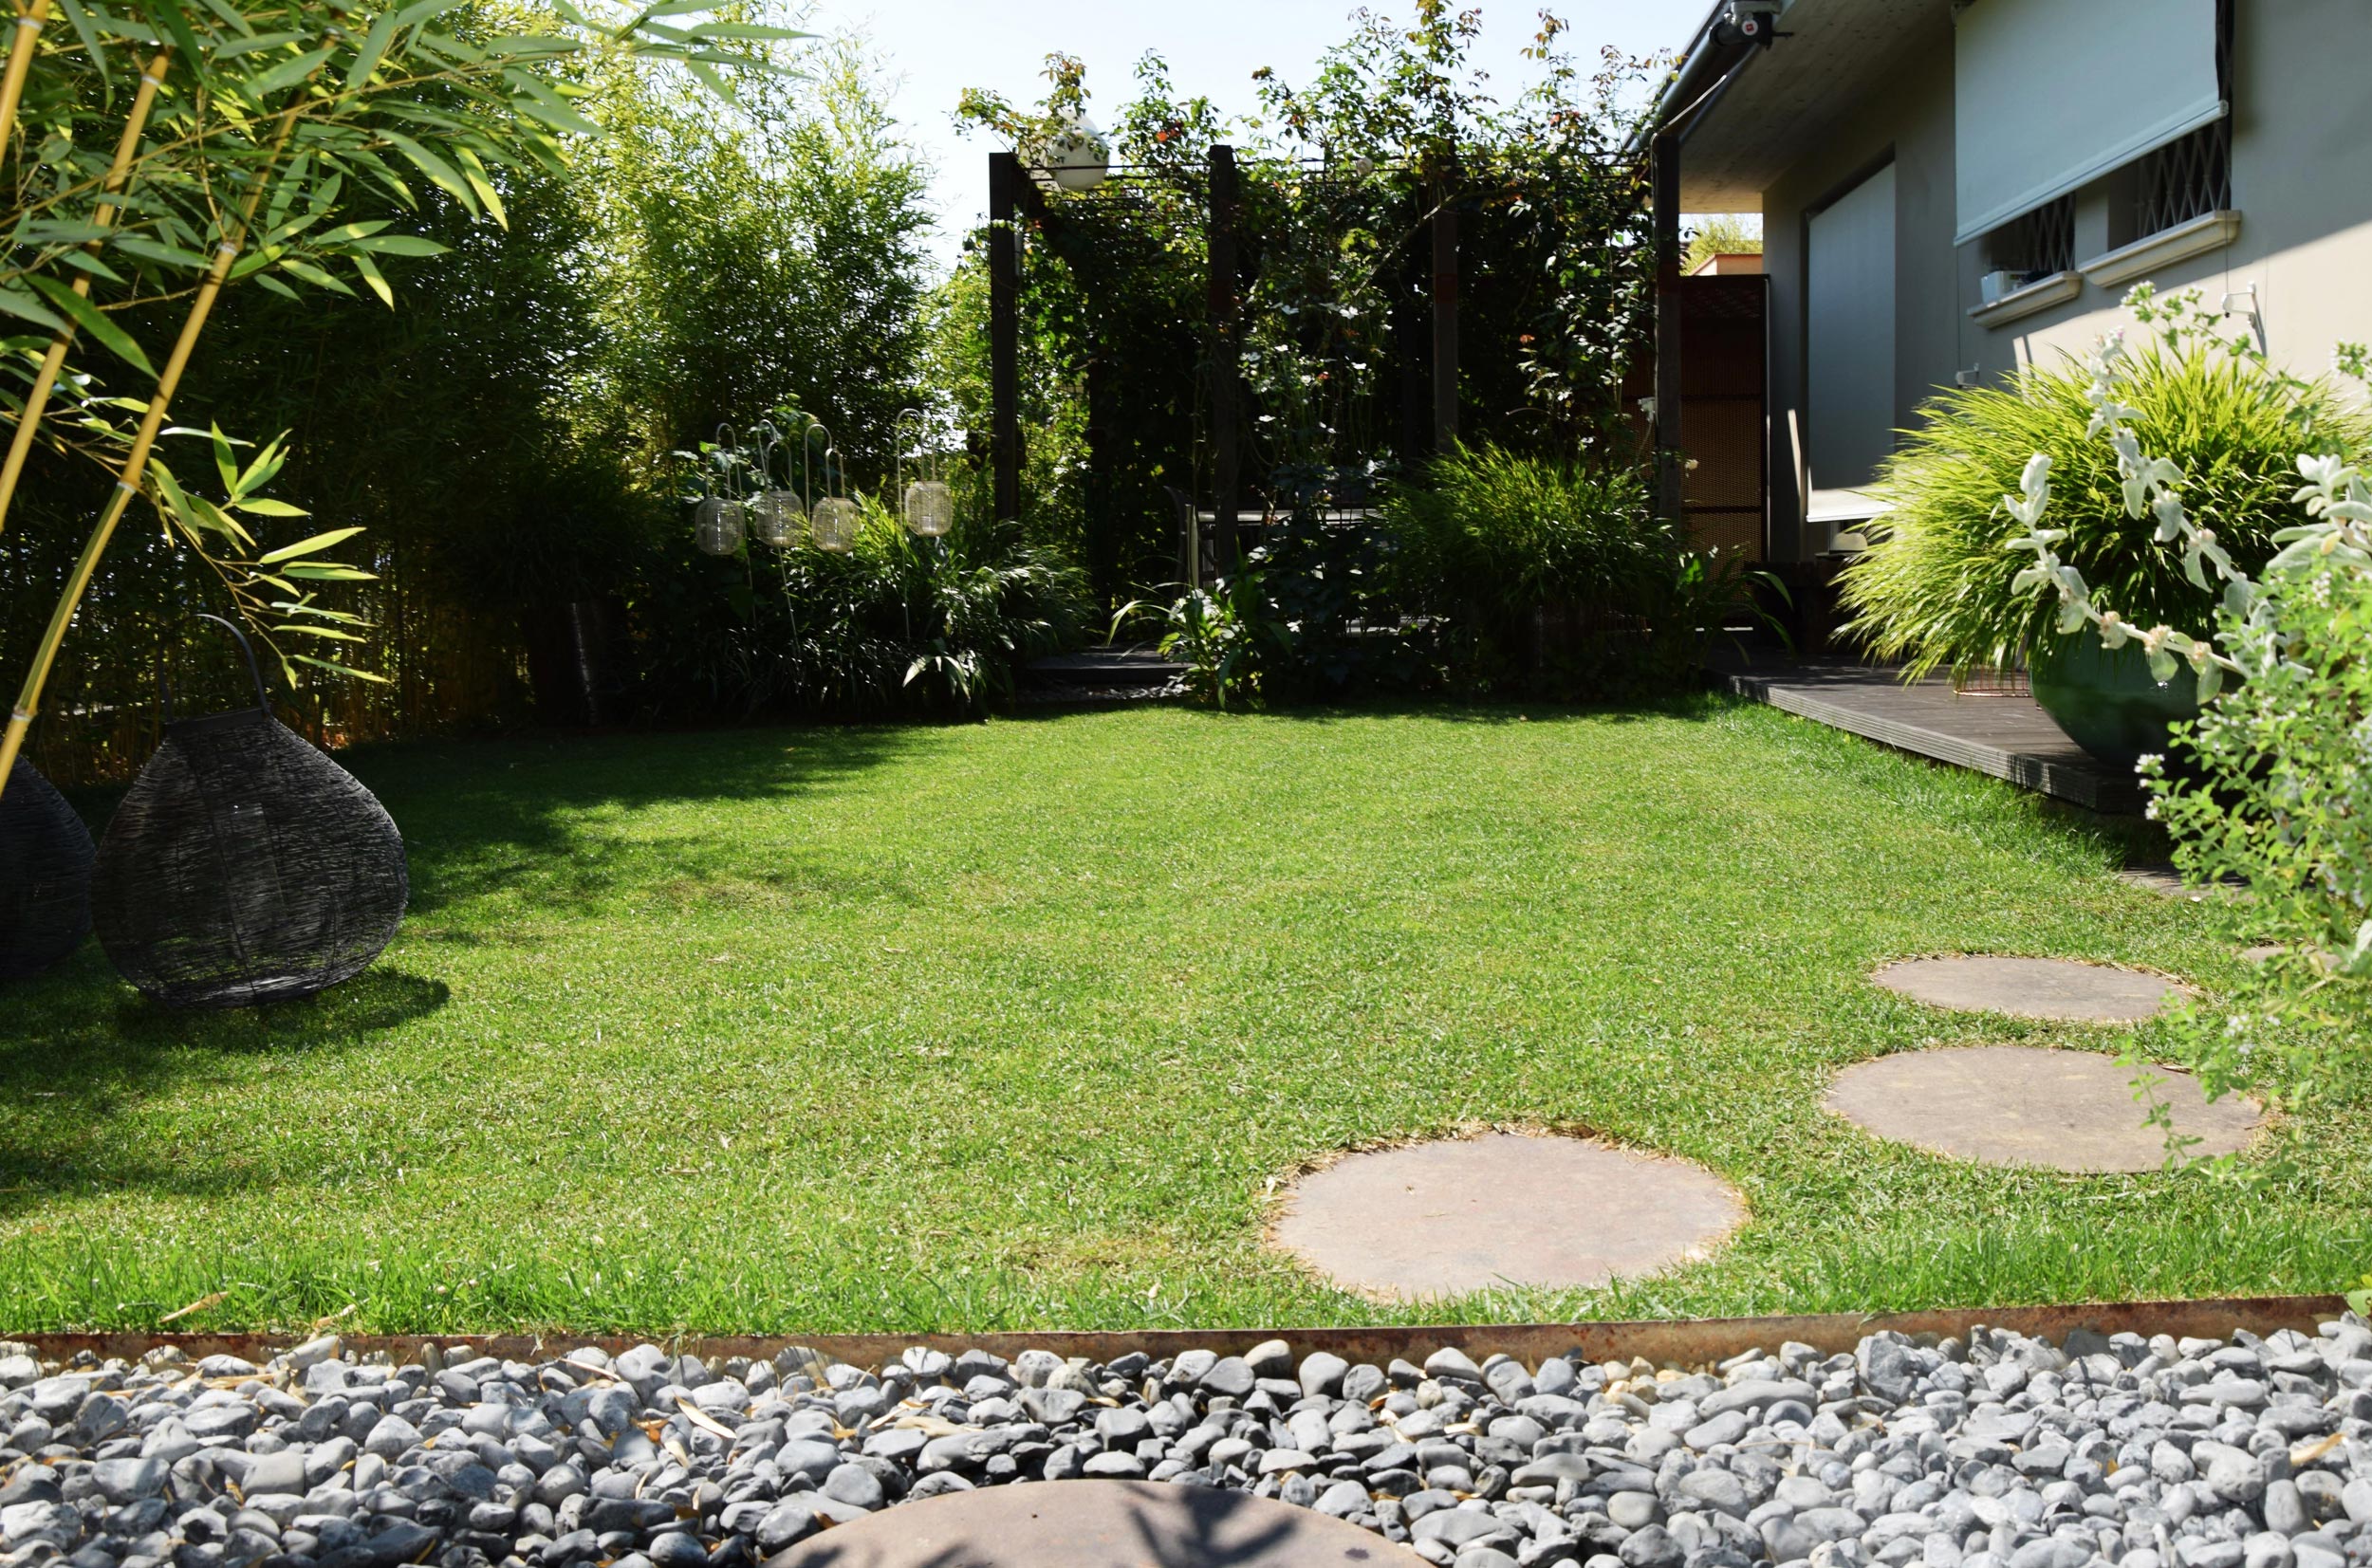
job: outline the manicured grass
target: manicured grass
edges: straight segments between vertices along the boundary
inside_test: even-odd
[[[1770,710],[1710,700],[1650,712],[1424,710],[1251,717],[1142,709],[937,729],[807,729],[404,747],[351,758],[408,832],[416,897],[405,932],[373,972],[316,1002],[218,1017],[164,1014],[115,981],[96,950],[0,998],[0,1330],[138,1325],[220,1290],[225,1300],[175,1327],[301,1323],[353,1305],[347,1327],[760,1331],[1227,1324],[1749,1313],[2336,1288],[2366,1263],[2366,1129],[2338,1113],[2286,1124],[2271,1145],[2303,1173],[2260,1190],[2191,1174],[2089,1179],[1984,1171],[1875,1143],[1819,1109],[1837,1066],[1923,1042],[2040,1041],[2115,1050],[2129,1033],[1937,1013],[1867,984],[1870,968],[1896,955],[1974,950],[2113,960],[2228,986],[2239,970],[2205,910],[2122,886],[2112,839],[1999,784],[1911,761]],[[1325,1288],[1258,1245],[1271,1182],[1342,1146],[1495,1122],[1584,1129],[1707,1162],[1744,1191],[1753,1220],[1713,1260],[1591,1295],[1501,1292],[1401,1311]]]

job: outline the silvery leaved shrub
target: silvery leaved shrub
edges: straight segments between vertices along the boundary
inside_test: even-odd
[[[2236,566],[2214,534],[2187,510],[2180,465],[2143,450],[2118,393],[2127,347],[2122,332],[2104,337],[2089,359],[2092,434],[2114,450],[2128,517],[2154,520],[2156,541],[2180,550],[2185,572],[2202,595],[2202,622],[2187,627],[2128,622],[2054,552],[2066,532],[2048,526],[2050,457],[2037,452],[2002,507],[2025,531],[2007,545],[2034,557],[2013,581],[2013,592],[2056,594],[2060,635],[2094,635],[2109,650],[2138,643],[2161,682],[2187,663],[2197,675],[2203,714],[2173,731],[2175,760],[2144,758],[2153,816],[2171,833],[2177,864],[2195,886],[2242,885],[2246,895],[2214,900],[2235,937],[2270,950],[2249,983],[2218,1008],[2195,1010],[2189,1021],[2204,1084],[2213,1095],[2247,1082],[2297,1102],[2344,1094],[2372,1040],[2372,484],[2348,455],[2309,452],[2297,456],[2296,522],[2272,536],[2280,548],[2255,577]],[[2174,336],[2197,333],[2195,295],[2159,301],[2143,286],[2127,299],[2137,317]],[[2292,384],[2250,342],[2224,344],[2268,379]],[[2343,344],[2335,363],[2357,381],[2365,379],[2366,349]]]

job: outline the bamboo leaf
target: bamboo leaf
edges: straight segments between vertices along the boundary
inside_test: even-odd
[[[280,268],[308,284],[350,296],[354,294],[352,287],[341,279],[309,262],[287,256],[277,263]]]
[[[377,581],[377,575],[335,563],[305,562],[291,564],[283,568],[283,575],[293,579],[332,581]]]
[[[173,39],[186,65],[202,82],[212,74],[208,67],[208,55],[201,47],[195,32],[176,0],[154,0],[154,9],[169,36]]]
[[[817,35],[797,29],[759,24],[729,21],[698,23],[686,30],[688,36],[699,39],[728,39],[756,41],[792,41],[809,38]]]
[[[67,330],[66,322],[42,304],[37,297],[21,289],[0,286],[0,311],[57,331]]]
[[[482,162],[474,151],[466,147],[459,149],[457,156],[464,166],[464,175],[489,212],[501,228],[508,229],[508,217],[499,194],[492,184]]]
[[[86,10],[77,0],[59,0],[85,50],[92,60],[103,82],[108,81],[110,76],[104,52]]]
[[[418,169],[474,215],[479,212],[476,195],[452,165],[412,138],[392,130],[381,130],[383,138]]]
[[[354,253],[347,257],[367,287],[392,310],[396,303],[392,288],[382,273],[367,254]]]
[[[514,109],[560,131],[582,136],[597,136],[602,134],[600,126],[575,110],[544,102],[534,98],[523,95],[513,100]]]
[[[350,91],[358,89],[367,83],[382,58],[398,26],[397,13],[391,10],[381,14],[371,26],[345,77],[345,86]]]
[[[357,669],[331,660],[295,654],[294,660],[355,678],[380,684],[391,684],[387,677],[375,673]]]
[[[33,273],[26,279],[78,325],[144,375],[154,377],[155,371],[147,357],[130,334],[83,297],[56,280]]]
[[[353,241],[342,248],[348,251],[413,257],[428,257],[448,253],[451,248],[423,236],[395,234],[370,236]]]
[[[325,532],[257,557],[256,564],[269,565],[289,561],[312,551],[329,548],[363,531],[361,526],[349,526]],[[308,563],[305,564],[334,564]]]
[[[251,515],[272,517],[292,518],[307,516],[308,512],[288,503],[268,498],[242,499],[232,503],[233,509]]]
[[[243,84],[244,91],[258,101],[305,81],[333,53],[332,47],[323,47],[310,50],[284,62]]]

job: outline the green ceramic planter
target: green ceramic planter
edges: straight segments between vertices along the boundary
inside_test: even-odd
[[[2113,651],[2103,649],[2095,634],[2051,636],[2029,654],[2029,679],[2034,699],[2080,747],[2120,772],[2131,771],[2140,755],[2164,752],[2171,725],[2197,716],[2196,677],[2187,664],[2180,667],[2173,680],[2161,686],[2151,673],[2145,653],[2134,642]]]

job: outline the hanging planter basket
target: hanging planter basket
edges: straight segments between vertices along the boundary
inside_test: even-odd
[[[176,1007],[234,1007],[312,995],[366,968],[392,939],[405,908],[409,885],[400,834],[381,804],[356,778],[271,716],[251,650],[232,623],[208,616],[238,637],[256,689],[256,708],[174,720],[167,692],[165,737],[115,813],[100,844],[91,897],[93,921],[103,949],[123,977],[157,1002]]]
[[[35,975],[68,955],[90,929],[90,893],[95,849],[87,828],[67,802],[30,763],[19,757],[0,796],[0,981]]]

